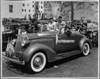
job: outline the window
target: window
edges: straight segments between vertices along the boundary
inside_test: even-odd
[[[29,4],[26,5],[29,6]]]
[[[28,18],[30,18],[30,14],[28,14]]]
[[[24,6],[25,6],[24,2],[23,5]]]
[[[22,9],[22,13],[24,10],[25,9]]]
[[[25,11],[26,13],[26,8]]]
[[[29,11],[30,13],[30,10]]]
[[[42,5],[41,8],[42,10]]]
[[[12,14],[13,10],[13,5],[9,5],[9,12],[11,12]]]
[[[32,5],[33,7],[35,6],[33,5]]]

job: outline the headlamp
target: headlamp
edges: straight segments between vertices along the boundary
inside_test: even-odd
[[[29,43],[28,39],[26,38],[24,38],[21,45],[24,46]]]
[[[24,46],[26,42],[25,41],[24,39],[21,45]]]

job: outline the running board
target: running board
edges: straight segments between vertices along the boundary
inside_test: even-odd
[[[54,57],[54,60],[59,60],[60,59],[69,57],[80,53],[80,51],[76,50],[77,51],[67,52],[59,54],[58,53],[56,57]]]

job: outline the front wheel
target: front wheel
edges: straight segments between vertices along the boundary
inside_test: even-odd
[[[90,45],[88,43],[84,43],[82,48],[82,52],[84,56],[87,56],[90,52]]]
[[[45,68],[46,62],[46,57],[44,53],[40,52],[37,52],[39,53],[34,54],[31,59],[29,63],[28,62],[28,67],[31,72],[40,72]]]

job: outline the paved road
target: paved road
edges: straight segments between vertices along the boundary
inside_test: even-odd
[[[81,54],[68,58],[63,59],[55,62],[49,63],[49,64],[46,68],[45,70],[40,73],[34,74],[29,74],[25,67],[18,65],[14,64],[13,67],[11,64],[9,69],[8,67],[7,69],[7,65],[4,63],[6,62],[3,58],[3,60],[2,64],[3,62],[2,69],[3,69],[2,72],[2,76],[5,77],[97,77],[98,75],[98,48],[94,48],[91,50],[91,54],[89,54],[89,55],[85,57],[81,56]],[[7,63],[9,63],[8,61]]]

